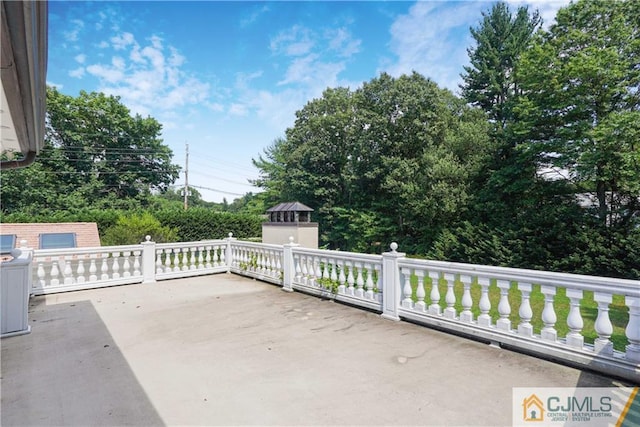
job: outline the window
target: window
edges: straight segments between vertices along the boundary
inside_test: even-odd
[[[75,233],[44,233],[40,235],[40,249],[76,248],[76,237]]]
[[[16,235],[11,234],[13,235],[0,235],[0,254],[8,254],[15,248]]]

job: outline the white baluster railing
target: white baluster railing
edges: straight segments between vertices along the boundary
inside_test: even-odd
[[[138,283],[142,282],[142,274],[138,265],[138,269],[132,268],[131,257],[140,257],[143,248],[139,245],[129,246],[39,250],[34,251],[35,280],[32,281],[31,293],[37,295],[115,285]]]
[[[640,281],[435,261],[411,259],[394,250],[380,256],[303,248],[295,244],[273,245],[241,241],[231,238],[218,240],[156,244],[148,240],[139,245],[91,248],[35,250],[32,263],[33,275],[31,294],[40,294],[136,283],[226,272],[231,272],[284,286],[284,290],[298,290],[335,299],[383,313],[386,318],[399,320],[403,318],[498,344],[503,344],[557,359],[567,359],[610,374],[640,378]]]

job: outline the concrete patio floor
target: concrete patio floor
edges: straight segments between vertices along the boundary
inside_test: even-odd
[[[511,425],[512,387],[608,387],[623,384],[618,381],[404,322],[385,321],[379,315],[303,294],[282,292],[278,287],[231,274],[218,275],[33,297],[30,312],[32,334],[2,339],[1,425],[460,425]]]

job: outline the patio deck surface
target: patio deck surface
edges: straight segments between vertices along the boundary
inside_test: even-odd
[[[235,275],[218,275],[33,297],[29,314],[32,334],[2,339],[1,425],[455,425],[511,425],[512,387],[606,387],[621,385],[619,381],[408,323],[385,320],[376,314],[304,294],[282,292],[278,287]]]

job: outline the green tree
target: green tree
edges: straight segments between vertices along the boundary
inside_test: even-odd
[[[25,209],[37,210],[43,208],[62,209],[86,206],[126,208],[146,203],[152,190],[164,190],[178,178],[179,166],[171,164],[172,152],[159,138],[161,125],[152,117],[131,116],[129,110],[115,97],[102,94],[81,92],[77,98],[65,95],[52,88],[47,88],[47,129],[45,137],[45,146],[34,165],[25,169],[3,171],[2,208],[4,212]]]
[[[321,98],[313,100],[297,112],[295,125],[286,131],[286,138],[277,140],[255,164],[261,169],[261,184],[278,199],[273,201],[298,200],[315,209],[315,217],[320,224],[322,243],[334,248],[378,251],[380,245],[396,239],[408,250],[424,250],[446,221],[457,221],[468,207],[470,178],[485,161],[489,148],[486,120],[482,112],[467,105],[448,91],[438,88],[435,83],[416,73],[395,78],[383,73],[353,92],[345,88],[327,89]]]
[[[465,66],[462,76],[464,82],[461,86],[463,97],[469,102],[478,106],[488,113],[489,118],[495,123],[496,131],[501,132],[512,117],[511,106],[514,99],[519,93],[519,77],[517,67],[518,59],[528,46],[532,36],[541,23],[541,19],[537,11],[530,15],[527,6],[520,6],[514,15],[505,2],[499,2],[494,5],[489,13],[482,12],[483,19],[479,27],[469,29],[476,45],[467,49],[471,66]]]
[[[640,91],[640,9],[635,1],[613,1],[596,0],[576,2],[558,12],[555,25],[537,37],[530,50],[523,54],[520,66],[523,93],[515,108],[516,118],[511,129],[520,144],[520,153],[534,162],[538,175],[547,168],[557,170],[556,179],[564,182],[583,197],[591,195],[596,199],[595,213],[603,226],[633,228],[638,224],[640,188]]]

